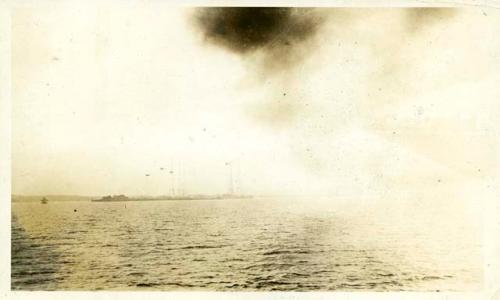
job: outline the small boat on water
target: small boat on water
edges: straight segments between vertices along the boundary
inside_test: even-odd
[[[47,199],[44,197],[40,200],[42,204],[47,204],[48,203],[48,199]]]

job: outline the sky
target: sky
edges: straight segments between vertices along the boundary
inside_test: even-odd
[[[145,195],[170,194],[173,185],[170,171],[179,172],[178,180],[187,193],[227,193],[231,167],[238,192],[253,194],[327,195],[352,198],[448,197],[486,193],[497,171],[498,153],[496,125],[499,121],[500,39],[500,13],[486,8],[449,9],[312,9],[287,11],[277,26],[272,19],[264,28],[265,33],[246,40],[238,38],[253,33],[233,27],[240,15],[222,18],[214,11],[144,2],[130,5],[76,7],[62,4],[19,7],[12,14],[12,194]],[[218,30],[227,21],[225,31]]]

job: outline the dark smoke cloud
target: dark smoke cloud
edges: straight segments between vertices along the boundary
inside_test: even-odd
[[[310,54],[314,39],[320,28],[328,18],[333,21],[344,30],[350,30],[349,25],[341,20],[356,19],[356,12],[363,12],[363,9],[347,9],[337,8],[333,9],[313,8],[281,7],[209,7],[195,9],[194,18],[195,28],[200,31],[205,41],[242,56],[250,55],[256,52],[262,53],[267,69],[289,67],[298,63]],[[417,34],[424,29],[454,17],[459,12],[457,8],[429,7],[425,8],[407,8],[402,10],[406,16],[403,25],[408,34]]]
[[[201,31],[206,42],[216,45],[240,55],[245,55],[260,51],[269,57],[273,57],[274,63],[286,65],[292,62],[292,57],[295,62],[305,55],[304,47],[315,35],[323,19],[314,9],[306,8],[264,7],[212,7],[208,8],[198,8],[195,13],[194,19],[196,27]]]
[[[373,61],[353,60],[367,64],[373,77],[367,85],[372,94],[378,94],[381,87],[396,94],[408,87],[406,83],[416,64],[406,59],[407,51],[413,51],[406,41],[410,40],[414,41],[413,47],[419,47],[419,43],[432,27],[448,22],[458,14],[459,9],[451,8],[402,8],[398,9],[326,8],[265,7],[210,7],[194,9],[191,20],[196,32],[200,34],[206,44],[215,46],[238,55],[247,61],[251,71],[248,78],[273,83],[265,86],[270,90],[267,100],[256,105],[252,112],[256,119],[280,128],[285,128],[308,113],[302,105],[304,101],[296,88],[315,66],[322,68],[329,63],[340,63],[339,57],[354,57],[345,49],[362,49],[375,54]],[[312,64],[297,71],[294,67],[303,66],[304,59],[311,59]],[[324,51],[318,51],[318,57],[315,51],[322,46],[331,50],[326,58]],[[387,16],[395,18],[396,22],[386,21]],[[376,30],[368,30],[371,26]],[[333,44],[338,46],[327,48]],[[346,44],[346,48],[340,46]]]

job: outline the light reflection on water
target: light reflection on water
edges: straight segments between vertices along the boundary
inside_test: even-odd
[[[299,202],[264,199],[238,200],[127,202],[98,203],[86,202],[54,202],[44,205],[37,202],[12,203],[12,290],[118,290],[141,289],[176,290],[294,290],[301,291],[324,290],[426,291],[445,290],[467,290],[480,288],[482,267],[477,233],[460,223],[460,215],[449,221],[444,215],[437,218],[419,217],[417,212],[407,213],[411,218],[385,216],[381,213],[359,210],[346,210],[334,207],[317,209]]]

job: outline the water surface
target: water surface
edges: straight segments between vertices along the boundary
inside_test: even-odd
[[[341,206],[316,206],[310,201],[289,201],[282,199],[242,199],[234,200],[167,201],[94,203],[85,201],[53,201],[45,205],[38,202],[16,202],[12,204],[12,290],[129,290],[146,289],[171,290],[270,291],[274,290],[315,291],[319,290],[430,291],[468,290],[480,288],[482,280],[479,235],[460,215],[426,209],[421,215],[412,206],[393,216],[380,208],[377,212],[367,208],[347,209]]]

